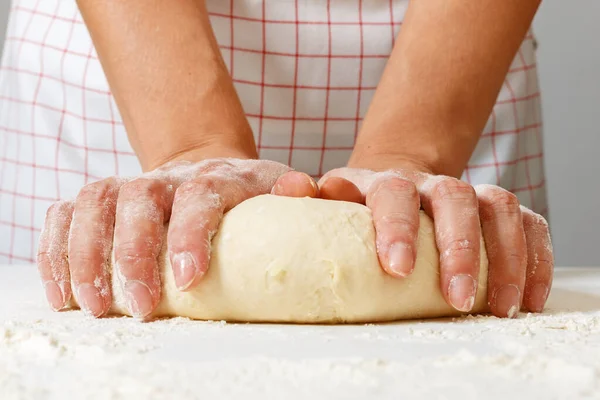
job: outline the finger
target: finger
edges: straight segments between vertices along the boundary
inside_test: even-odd
[[[196,286],[209,267],[211,241],[218,227],[224,213],[246,199],[275,190],[279,194],[299,196],[303,190],[298,191],[298,186],[306,189],[304,195],[316,195],[316,184],[304,173],[286,173],[279,164],[268,161],[261,161],[250,168],[243,168],[243,163],[224,170],[216,166],[213,170],[203,173],[202,177],[182,184],[176,192],[167,238],[170,259],[176,284],[180,290],[189,290]],[[277,182],[283,184],[278,188]],[[288,175],[284,179],[281,175]]]
[[[468,184],[457,179],[449,177],[438,178],[432,188],[427,191],[427,183],[424,184],[423,197],[424,210],[435,220],[436,243],[440,253],[440,283],[442,292],[449,305],[462,312],[469,312],[474,305],[480,266],[480,246],[481,230],[479,220],[477,199],[474,189]]]
[[[554,260],[550,235],[547,222],[542,216],[522,206],[521,209],[526,240],[527,252],[527,271],[524,295],[523,298],[523,306],[528,310],[532,312],[542,312],[548,297],[553,277]]]
[[[348,180],[340,177],[332,177],[327,179],[322,183],[321,183],[319,196],[324,199],[344,201],[360,203],[364,203],[364,199],[362,193],[356,185]]]
[[[271,193],[276,195],[292,197],[318,197],[318,188],[316,182],[307,174],[295,171],[290,171],[280,176],[273,187]]]
[[[71,289],[68,256],[68,239],[74,206],[73,202],[64,201],[53,204],[47,211],[44,228],[40,236],[37,258],[38,269],[45,289],[47,299],[51,307],[55,312],[65,307],[71,297]]]
[[[420,204],[417,189],[412,182],[396,177],[386,177],[374,183],[366,197],[366,204],[372,211],[374,224],[376,232],[376,243],[379,259],[383,269],[391,275],[397,277],[406,277],[413,271],[415,262],[419,223],[419,214]]]
[[[499,187],[487,185],[480,185],[475,188],[479,199],[480,217],[489,262],[488,283],[488,300],[492,313],[499,317],[515,318],[520,310],[525,282],[527,263],[527,248],[522,216],[518,200],[515,195]]]
[[[104,315],[110,307],[112,300],[110,285],[110,276],[109,267],[112,242],[116,202],[120,182],[113,178],[109,178],[101,181],[86,185],[77,196],[69,237],[69,259],[72,283],[76,299],[82,310],[93,316],[98,317]]]
[[[148,178],[140,178],[129,182],[122,186],[118,197],[114,241],[114,254],[119,283],[122,288],[126,298],[129,311],[134,317],[143,318],[148,316],[155,308],[160,300],[161,292],[161,284],[158,266],[158,256],[162,248],[164,224],[169,218],[173,197],[173,187],[165,181]]]
[[[186,291],[196,286],[209,268],[211,244],[212,239],[217,230],[226,206],[225,201],[218,192],[216,186],[228,183],[218,182],[213,178],[200,178],[196,180],[184,183],[177,189],[174,200],[172,213],[167,237],[170,259],[176,284],[179,290]]]

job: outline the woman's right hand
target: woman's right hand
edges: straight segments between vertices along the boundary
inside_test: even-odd
[[[75,201],[64,201],[56,203],[49,208],[39,245],[38,266],[49,303],[54,310],[65,308],[73,294],[84,311],[96,317],[102,316],[108,312],[112,303],[110,263],[112,250],[119,282],[128,300],[128,308],[132,315],[141,318],[148,316],[160,302],[161,286],[158,264],[158,256],[163,245],[164,223],[169,222],[167,244],[176,284],[180,290],[188,290],[196,286],[209,267],[210,243],[225,212],[248,198],[268,193],[298,197],[316,196],[318,192],[316,184],[308,175],[293,171],[287,166],[271,161],[222,158],[198,162],[174,161],[133,179],[109,178],[84,186]]]

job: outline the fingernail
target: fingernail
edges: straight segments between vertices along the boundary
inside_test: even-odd
[[[449,285],[448,296],[452,306],[459,311],[466,312],[470,311],[473,307],[475,301],[475,297],[477,284],[474,278],[466,274],[459,274],[452,278]]]
[[[392,272],[400,277],[405,277],[409,275],[413,271],[414,267],[414,258],[412,249],[410,246],[403,243],[394,243],[390,248],[388,254],[388,259],[389,267]]]
[[[187,252],[182,252],[177,254],[173,258],[173,271],[176,284],[177,288],[182,291],[186,290],[193,282],[198,274],[198,271],[193,257],[191,253]]]
[[[529,304],[531,308],[531,311],[536,312],[542,312],[548,296],[549,290],[548,286],[542,283],[539,283],[532,287],[529,297]]]
[[[62,309],[65,305],[64,296],[59,286],[55,281],[49,281],[44,284],[47,299],[51,307],[54,311],[58,311]]]
[[[130,313],[137,318],[143,318],[149,315],[153,309],[152,302],[153,304],[150,288],[141,281],[133,280],[131,281],[127,281],[124,286],[127,303]]]
[[[494,301],[496,309],[499,314],[507,316],[509,318],[513,318],[517,316],[519,310],[520,304],[520,291],[518,287],[512,284],[508,284],[500,288],[495,292],[494,297]]]
[[[82,310],[88,314],[97,317],[103,314],[104,310],[104,304],[103,299],[99,291],[95,286],[85,283],[87,284],[82,284],[77,288],[78,294],[77,299]]]

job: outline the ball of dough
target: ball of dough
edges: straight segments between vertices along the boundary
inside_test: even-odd
[[[441,292],[439,281],[439,255],[435,244],[433,222],[421,211],[416,265],[413,273],[405,279],[393,278],[384,272],[379,264],[375,246],[375,234],[370,209],[360,204],[308,198],[290,198],[271,195],[262,195],[243,202],[226,214],[213,241],[210,268],[197,287],[188,292],[181,292],[176,288],[165,245],[159,258],[163,285],[162,300],[152,316],[182,316],[194,319],[261,322],[320,323],[363,323],[418,318],[452,316],[461,314],[446,304]],[[482,239],[479,285],[473,312],[487,311],[486,293],[487,271],[487,260]],[[127,314],[124,297],[117,279],[113,279],[113,313]]]

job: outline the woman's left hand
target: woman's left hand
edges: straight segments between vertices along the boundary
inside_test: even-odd
[[[414,270],[419,226],[419,212],[421,208],[434,220],[436,241],[440,256],[440,283],[442,292],[448,304],[460,311],[469,312],[474,306],[480,262],[480,235],[483,234],[489,261],[488,300],[492,313],[499,317],[515,317],[521,308],[534,312],[541,312],[547,299],[553,276],[553,253],[547,222],[543,217],[520,205],[516,196],[503,188],[490,185],[472,186],[453,177],[434,175],[410,167],[378,172],[366,169],[342,168],[333,170],[324,175],[319,182],[321,197],[332,199],[365,203],[372,211],[376,235],[377,248],[380,264],[387,273],[400,279],[409,275]]]

